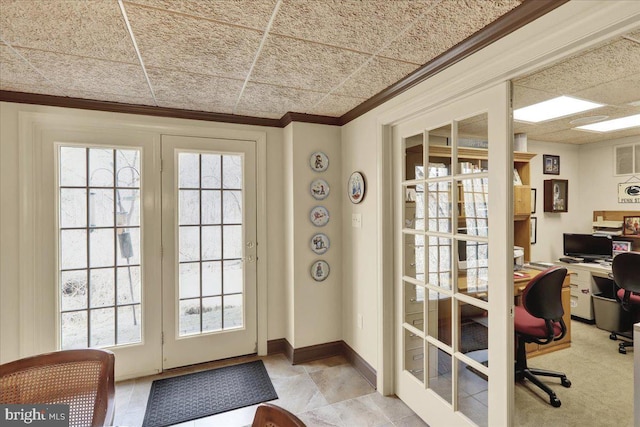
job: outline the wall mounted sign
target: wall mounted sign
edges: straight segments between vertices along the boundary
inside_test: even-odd
[[[365,183],[363,175],[359,172],[353,172],[350,177],[348,183],[348,196],[351,202],[355,204],[360,203],[363,199],[365,195]]]
[[[618,184],[618,203],[640,203],[640,182],[628,182]]]
[[[328,263],[322,260],[319,260],[314,262],[311,268],[310,273],[314,280],[319,282],[325,280],[329,276],[330,270]]]
[[[314,171],[319,172],[323,172],[328,168],[329,164],[329,160],[325,153],[317,151],[313,153],[310,157],[309,162],[310,166]]]
[[[310,191],[312,196],[317,200],[322,200],[326,198],[329,194],[330,188],[328,184],[325,180],[321,179],[317,179],[312,182],[310,186]]]
[[[310,220],[315,226],[320,227],[326,225],[329,221],[329,212],[325,207],[321,206],[315,206],[310,212]]]
[[[323,254],[329,249],[330,245],[330,241],[327,235],[323,233],[316,233],[311,239],[311,248],[313,252],[319,255]]]

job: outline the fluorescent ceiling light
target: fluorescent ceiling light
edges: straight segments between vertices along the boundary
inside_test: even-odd
[[[551,120],[570,115],[590,110],[604,106],[605,105],[578,99],[566,96],[561,96],[549,100],[518,109],[514,111],[514,119],[520,121],[536,123]]]
[[[640,113],[635,115],[629,116],[611,120],[604,121],[587,125],[581,126],[576,127],[576,129],[586,130],[600,132],[607,132],[631,128],[636,127],[640,127]]]

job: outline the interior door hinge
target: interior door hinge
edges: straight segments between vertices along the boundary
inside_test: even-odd
[[[510,312],[509,314],[511,318],[514,318],[514,306],[511,306],[510,308]]]
[[[161,344],[164,345],[164,332],[162,332],[161,335]]]
[[[160,161],[160,172],[163,172],[163,167],[164,161],[162,158]]]

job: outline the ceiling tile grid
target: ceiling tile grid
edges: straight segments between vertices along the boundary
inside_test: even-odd
[[[12,91],[217,113],[279,119],[288,112],[340,117],[520,5],[524,0],[113,0],[0,0],[0,89]],[[571,120],[603,113],[613,118],[640,111],[627,103],[640,101],[640,29],[514,80],[514,108],[525,106],[564,94],[608,104],[605,108],[572,116]],[[514,129],[542,140],[576,143],[596,141],[599,135],[572,130],[569,118],[533,125],[515,122]]]

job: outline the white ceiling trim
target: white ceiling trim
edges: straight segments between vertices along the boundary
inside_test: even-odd
[[[132,29],[122,0],[118,0],[118,4],[121,12],[130,37],[138,59],[140,63],[141,68],[144,75],[152,97],[155,104],[157,107],[158,103],[156,97],[155,92],[149,78],[146,67],[142,58],[135,36]]]
[[[237,113],[238,107],[245,91],[246,87],[249,82],[254,69],[257,62],[262,52],[263,48],[270,33],[271,29],[279,10],[283,0],[278,0],[275,6],[260,43],[253,61],[248,72],[241,89],[234,107],[232,111],[234,115]]]

